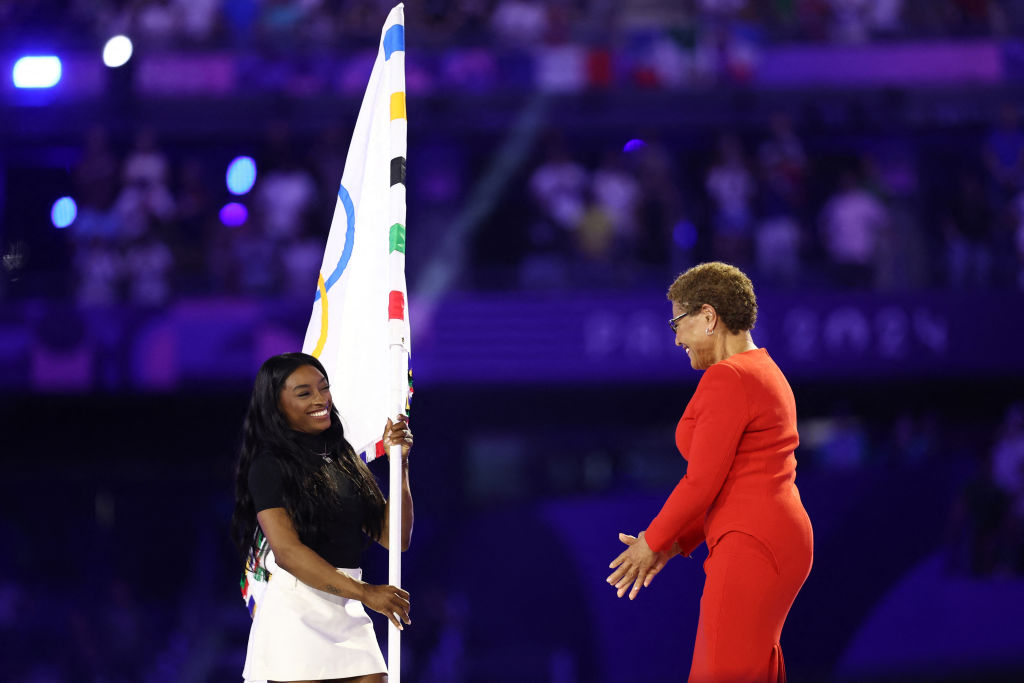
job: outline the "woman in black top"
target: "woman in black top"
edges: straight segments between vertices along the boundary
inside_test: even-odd
[[[257,376],[245,424],[236,482],[236,501],[232,524],[235,541],[243,557],[260,557],[270,576],[254,614],[244,674],[246,680],[315,680],[386,681],[384,662],[363,605],[388,617],[399,629],[409,622],[409,593],[394,586],[361,582],[360,557],[368,538],[388,547],[388,506],[372,474],[345,439],[340,417],[332,402],[326,372],[316,357],[301,353],[287,353],[267,359]],[[384,435],[384,445],[402,444],[402,551],[408,548],[413,522],[413,507],[408,476],[408,458],[413,436],[403,415],[393,422],[389,419]],[[270,552],[261,544],[261,535],[265,538]]]

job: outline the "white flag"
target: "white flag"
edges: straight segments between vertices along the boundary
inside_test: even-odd
[[[343,421],[346,438],[367,461],[383,454],[382,435],[388,418],[406,410],[411,389],[408,374],[410,335],[405,277],[406,194],[405,179],[407,128],[405,97],[405,57],[404,8],[401,3],[392,9],[383,28],[378,53],[357,119],[345,165],[303,349],[321,360],[329,375],[332,396]]]

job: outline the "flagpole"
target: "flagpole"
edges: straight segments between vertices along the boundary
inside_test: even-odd
[[[388,584],[401,588],[402,518],[402,444],[391,445],[389,456],[389,534],[388,538],[389,560]],[[392,390],[395,397],[396,415],[405,413],[405,399],[401,384],[406,382],[408,358],[404,345],[392,343],[391,348],[392,362],[394,370]],[[401,660],[401,631],[388,621],[388,679],[396,683],[400,682]]]
[[[333,398],[345,423],[346,438],[369,461],[382,454],[381,432],[387,420],[408,414],[407,402],[412,390],[408,369],[411,349],[405,273],[407,117],[405,103],[405,48],[404,5],[400,2],[390,11],[383,27],[377,55],[353,131],[313,301],[313,308],[302,349],[321,360],[336,384]],[[388,518],[389,584],[402,587],[403,483],[402,443],[389,448]],[[393,683],[400,682],[400,631],[388,620],[388,679]]]
[[[391,285],[393,294],[397,291],[406,298],[404,230],[406,224],[405,159],[407,152],[407,121],[405,109],[405,66],[404,5],[399,2],[392,11],[397,13],[398,22],[401,26],[401,51],[391,53],[396,63],[387,71],[388,89],[391,94],[390,107],[390,138],[392,161],[400,158],[400,178],[395,178],[395,169],[391,170],[391,190],[388,195],[392,227],[401,226],[403,242],[400,252],[393,249],[398,245],[392,245]],[[402,588],[401,561],[403,529],[402,444],[390,447],[389,462],[389,585]],[[409,388],[408,374],[410,345],[408,337],[410,333],[408,303],[403,301],[401,320],[389,320],[389,344],[392,368],[391,387],[393,416],[406,414]],[[389,621],[388,634],[388,678],[391,683],[401,683],[401,631]],[[389,300],[389,319],[392,314]]]

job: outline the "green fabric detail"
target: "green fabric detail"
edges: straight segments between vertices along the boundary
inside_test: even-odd
[[[390,252],[398,251],[404,254],[406,251],[406,227],[397,223],[391,226],[390,231]]]

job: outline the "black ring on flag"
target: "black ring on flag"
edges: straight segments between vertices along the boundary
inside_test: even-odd
[[[396,157],[391,160],[390,171],[390,182],[391,186],[398,184],[405,184],[406,176],[406,157]]]

